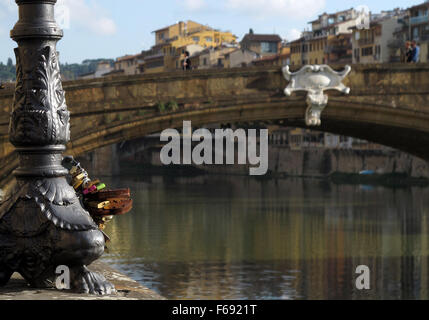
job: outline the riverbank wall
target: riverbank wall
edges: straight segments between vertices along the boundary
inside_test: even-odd
[[[418,179],[429,179],[429,163],[421,159],[399,151],[388,149],[373,150],[308,148],[308,149],[293,150],[283,147],[269,146],[268,174],[271,176],[324,177],[337,173],[348,174],[357,174],[364,170],[370,170],[380,175],[397,174]],[[162,172],[164,167],[160,161],[160,148],[142,148],[133,152],[123,152],[117,145],[105,147],[79,158],[83,166],[94,176],[111,176],[138,169],[145,174],[156,174]],[[211,174],[226,174],[249,175],[249,165],[202,165],[193,167],[199,171]],[[174,166],[182,171],[181,166]],[[169,172],[175,171],[169,168]]]
[[[405,153],[392,150],[366,150],[344,149],[313,149],[291,150],[284,148],[271,147],[269,153],[269,169],[273,174],[278,175],[307,176],[327,176],[336,173],[357,174],[362,171],[369,170],[381,175],[386,174],[397,174],[406,175],[412,178],[418,178],[429,179],[429,166],[428,162]]]

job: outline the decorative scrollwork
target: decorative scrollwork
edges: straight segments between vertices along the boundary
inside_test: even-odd
[[[10,138],[12,143],[17,146],[34,145],[49,145],[66,144],[70,138],[70,129],[69,122],[70,116],[65,101],[65,94],[62,86],[57,52],[51,46],[47,46],[38,50],[19,48],[15,49],[17,64],[17,76],[16,89],[12,117],[10,125]]]
[[[324,91],[329,90],[336,90],[349,95],[350,89],[343,84],[342,81],[351,71],[351,67],[347,65],[342,72],[337,72],[335,71],[327,65],[306,65],[297,72],[291,73],[288,66],[284,67],[283,70],[284,77],[289,81],[289,86],[285,89],[285,93],[288,97],[295,91],[304,91],[308,92],[307,99],[307,105],[308,105],[305,116],[307,126],[321,126],[321,114],[328,104],[328,96],[324,94]]]

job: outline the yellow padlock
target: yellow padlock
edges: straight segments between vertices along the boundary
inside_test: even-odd
[[[77,172],[78,168],[79,167],[73,166],[70,171],[69,173],[72,175],[73,175]]]
[[[102,209],[108,205],[109,205],[110,202],[108,201],[99,202],[95,201],[90,201],[92,202],[88,202],[88,205],[93,208]]]
[[[74,179],[79,180],[83,180],[85,177],[86,176],[85,173],[81,173],[79,174],[75,177],[74,178]]]
[[[77,180],[79,181],[75,181],[73,184],[73,188],[76,190],[83,184],[83,180]]]

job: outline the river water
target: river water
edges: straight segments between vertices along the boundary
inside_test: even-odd
[[[417,187],[407,188],[391,188],[356,185],[337,185],[325,180],[292,178],[280,180],[260,180],[248,177],[230,176],[206,176],[183,178],[154,176],[150,177],[122,177],[106,179],[110,187],[131,187],[134,200],[133,211],[114,220],[106,230],[113,240],[103,259],[132,278],[170,299],[429,299],[429,189]],[[370,268],[370,290],[356,289],[356,269],[361,264]]]

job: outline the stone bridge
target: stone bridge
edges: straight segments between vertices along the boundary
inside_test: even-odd
[[[183,120],[191,120],[194,127],[217,123],[251,123],[256,122],[279,123],[289,126],[305,127],[306,93],[295,94],[291,97],[285,97],[283,90],[288,85],[279,67],[258,67],[233,69],[195,71],[132,76],[65,82],[64,87],[67,93],[67,102],[71,115],[71,130],[72,140],[69,144],[67,153],[77,156],[101,147],[159,132],[166,128],[180,128]],[[346,96],[334,91],[328,93],[330,97],[328,106],[322,115],[322,125],[318,130],[364,139],[396,148],[429,160],[429,65],[384,64],[380,65],[355,65],[343,83],[351,88],[351,94]],[[13,89],[0,90],[0,182],[10,179],[12,170],[17,166],[17,158],[8,140],[8,124],[13,98]],[[333,66],[337,71],[344,66]]]

